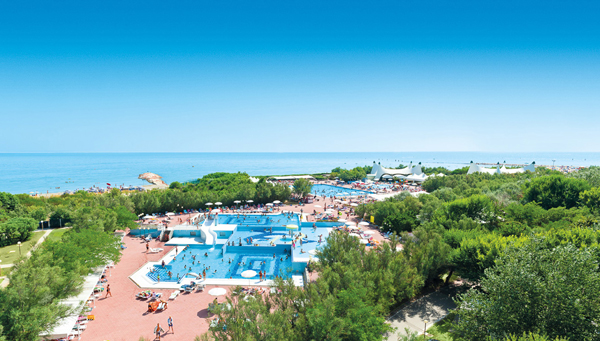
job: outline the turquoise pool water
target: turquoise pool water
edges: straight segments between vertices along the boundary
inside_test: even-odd
[[[299,224],[299,218],[297,214],[288,214],[266,215],[258,215],[254,214],[250,215],[236,214],[220,214],[218,218],[219,224],[234,224],[246,227],[267,228],[279,226],[284,226],[290,224]]]
[[[211,246],[191,246],[178,254],[174,260],[166,264],[164,268],[160,265],[154,265],[155,271],[146,275],[155,282],[160,274],[160,282],[177,282],[179,278],[190,272],[201,274],[205,270],[207,278],[223,278],[242,279],[241,273],[246,270],[265,271],[268,279],[273,279],[276,275],[282,277],[290,277],[292,273],[292,265],[291,256],[283,251],[283,247],[260,248],[246,247],[240,252],[227,252],[223,255],[221,246],[211,250]]]
[[[372,194],[373,192],[366,191],[335,186],[322,184],[314,184],[311,189],[311,193],[317,196],[335,197],[339,197],[361,195]]]

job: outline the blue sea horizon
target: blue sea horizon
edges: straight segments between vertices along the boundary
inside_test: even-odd
[[[245,172],[251,175],[272,175],[307,174],[329,172],[335,167],[352,168],[379,162],[386,167],[395,167],[401,164],[416,163],[421,162],[423,166],[431,167],[442,166],[452,169],[464,167],[471,161],[483,163],[505,162],[511,164],[523,164],[535,161],[537,165],[552,165],[554,159],[556,165],[573,166],[577,167],[595,165],[600,165],[600,153],[578,152],[504,152],[500,153],[478,152],[340,152],[250,153],[221,152],[215,153],[149,153],[139,152],[137,153],[0,153],[0,191],[12,193],[33,193],[58,192],[88,188],[93,186],[106,187],[108,183],[112,185],[145,185],[149,183],[137,178],[140,173],[149,172],[160,174],[167,183],[175,181],[183,182],[193,180],[213,172]]]

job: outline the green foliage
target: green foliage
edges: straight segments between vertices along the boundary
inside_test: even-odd
[[[487,337],[505,337],[511,334],[520,334],[528,332],[540,332],[552,338],[563,337],[573,340],[591,340],[597,337],[596,326],[591,322],[600,319],[600,298],[597,294],[600,289],[600,274],[597,260],[588,249],[579,249],[570,244],[549,249],[547,243],[542,240],[535,239],[525,245],[509,247],[502,256],[498,258],[494,266],[486,270],[481,282],[482,291],[472,290],[460,296],[459,321],[455,329],[468,340],[481,340]]]
[[[581,169],[579,171],[570,173],[566,176],[575,179],[580,179],[584,180],[589,184],[594,187],[600,187],[600,167],[596,166],[592,166],[587,168]]]
[[[70,225],[71,221],[71,211],[66,207],[62,205],[61,206],[57,206],[54,210],[50,215],[50,219],[49,219],[51,227],[61,227]]]
[[[581,204],[587,207],[596,214],[600,214],[600,187],[595,187],[580,193],[580,200]]]
[[[9,211],[15,209],[15,208],[19,203],[19,199],[15,196],[9,193],[4,192],[0,192],[0,207]]]
[[[565,177],[561,175],[550,175],[536,178],[525,184],[523,195],[524,202],[535,202],[545,209],[560,207],[571,208],[577,206],[580,198],[580,194],[585,191],[590,189],[591,187],[585,180]]]
[[[182,211],[186,209],[195,209],[206,208],[205,203],[210,202],[222,202],[224,206],[233,206],[235,200],[252,200],[256,203],[267,203],[275,200],[284,201],[289,199],[291,192],[288,185],[267,183],[262,177],[257,184],[253,183],[247,173],[212,173],[194,181],[181,185],[176,185],[167,190],[156,190],[134,193],[130,196],[132,207],[125,206],[136,214],[161,213],[169,211]]]
[[[303,198],[307,195],[310,194],[312,187],[312,183],[307,179],[302,179],[302,178],[294,181],[293,188],[293,193],[297,195],[301,198]]]
[[[139,217],[123,206],[119,206],[114,209],[114,211],[116,214],[116,223],[119,228],[124,229],[128,228],[133,229],[137,228],[137,224],[135,222]]]
[[[37,221],[33,219],[28,217],[22,218],[11,218],[5,222],[0,224],[0,246],[12,245],[18,242],[23,242],[29,239],[32,232],[36,230],[38,223]]]
[[[361,167],[359,166],[349,170],[338,167],[332,170],[330,174],[330,178],[338,178],[343,181],[353,181],[360,180],[366,178],[366,175],[370,173],[372,169],[372,166],[367,166]]]
[[[548,337],[547,336],[529,332],[530,333],[524,333],[521,335],[514,335],[512,334],[508,336],[503,340],[505,341],[568,341],[569,339],[565,337],[557,337],[554,339],[552,339]],[[492,338],[487,339],[490,341],[495,340]]]

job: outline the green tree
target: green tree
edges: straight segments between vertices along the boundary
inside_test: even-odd
[[[589,249],[578,249],[571,244],[550,248],[545,241],[537,238],[519,247],[509,247],[496,261],[494,266],[486,270],[481,282],[481,290],[472,290],[459,296],[459,320],[455,330],[469,340],[480,340],[490,337],[495,339],[513,334],[519,335],[523,333],[534,332],[545,334],[550,338],[564,337],[570,340],[597,340],[597,328],[594,322],[600,319],[600,298],[597,294],[600,290],[600,274],[597,260]]]
[[[56,207],[50,216],[50,225],[53,227],[60,227],[67,226],[71,221],[71,215],[70,210],[65,207],[66,206],[61,205],[61,206]]]
[[[118,206],[113,210],[116,214],[116,222],[117,226],[123,229],[127,228],[134,229],[138,226],[134,221],[138,219],[137,215],[136,215],[123,206]]]
[[[525,184],[523,195],[524,202],[535,202],[545,209],[560,207],[570,208],[577,206],[580,198],[580,194],[585,191],[590,189],[591,187],[585,180],[570,178],[560,175],[550,175],[536,178]]]
[[[301,198],[303,198],[309,194],[310,194],[312,187],[312,183],[307,179],[302,179],[302,178],[294,181],[293,188],[293,192]]]
[[[596,214],[600,213],[600,187],[595,187],[580,193],[580,200],[581,204],[587,207]]]
[[[11,218],[5,222],[0,224],[0,243],[3,245],[9,245],[14,244],[20,241],[21,242],[27,241],[30,237],[32,232],[36,229],[38,225],[37,221],[29,217],[23,218],[16,217],[18,218]]]

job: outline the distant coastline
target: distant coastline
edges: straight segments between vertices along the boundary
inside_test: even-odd
[[[261,175],[315,174],[329,172],[336,167],[350,168],[369,165],[375,161],[390,167],[421,161],[424,166],[431,167],[443,166],[452,169],[460,168],[468,165],[470,161],[493,164],[506,161],[507,164],[523,164],[535,161],[537,165],[551,166],[555,159],[554,165],[576,166],[600,165],[600,153],[492,153],[470,152],[431,152],[379,153],[372,153],[87,153],[59,154],[23,153],[0,154],[0,191],[16,194],[21,193],[37,194],[58,193],[93,187],[104,187],[108,183],[129,186],[151,186],[146,181],[136,178],[140,173],[153,172],[164,177],[166,184],[175,181],[184,182],[199,178],[209,173],[218,172],[245,172],[252,176]]]

